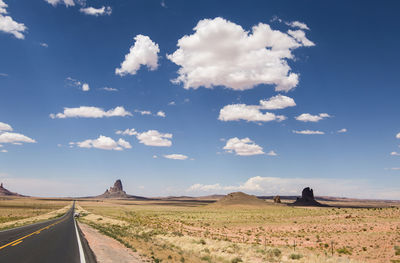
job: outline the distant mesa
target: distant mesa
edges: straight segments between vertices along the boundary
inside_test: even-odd
[[[138,196],[130,195],[126,193],[123,189],[122,181],[119,179],[117,180],[116,180],[113,186],[112,186],[108,189],[101,195],[94,197],[97,198],[101,198],[120,199],[130,199],[145,200],[148,198]]]
[[[309,187],[307,187],[303,189],[301,197],[297,197],[297,200],[293,203],[289,205],[300,206],[328,206],[323,204],[322,204],[315,200],[313,191],[314,190]]]
[[[17,193],[12,192],[5,188],[4,187],[2,182],[0,185],[0,196],[22,196],[20,197],[24,196]]]
[[[223,207],[232,206],[263,206],[268,204],[264,201],[265,200],[260,199],[253,195],[249,195],[242,192],[235,192],[228,194],[216,202],[210,205],[215,206],[225,206]]]

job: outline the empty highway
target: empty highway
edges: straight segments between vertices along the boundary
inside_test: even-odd
[[[75,204],[73,204],[70,210],[63,216],[59,218],[43,222],[0,232],[0,262],[33,263],[87,263],[91,263],[95,262],[94,258],[87,246],[82,236],[78,233],[78,229],[75,224],[74,213],[74,208]]]

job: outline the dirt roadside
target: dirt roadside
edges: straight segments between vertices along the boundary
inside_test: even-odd
[[[149,262],[142,259],[139,255],[112,238],[104,235],[95,229],[83,223],[79,223],[79,226],[89,244],[89,245],[96,257],[98,263],[112,263],[116,262],[123,263],[138,263]]]

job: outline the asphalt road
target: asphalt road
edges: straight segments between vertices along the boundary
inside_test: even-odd
[[[0,262],[31,263],[90,263],[95,262],[94,258],[84,239],[78,230],[77,226],[75,226],[74,211],[74,203],[70,210],[62,217],[44,222],[4,231],[0,231]]]

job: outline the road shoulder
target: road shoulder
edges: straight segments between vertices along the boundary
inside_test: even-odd
[[[115,262],[124,263],[141,263],[146,261],[140,258],[139,254],[126,247],[119,242],[112,238],[102,234],[97,230],[83,223],[79,222],[79,227],[88,243],[90,248],[94,252],[95,256],[98,263],[111,263]]]

